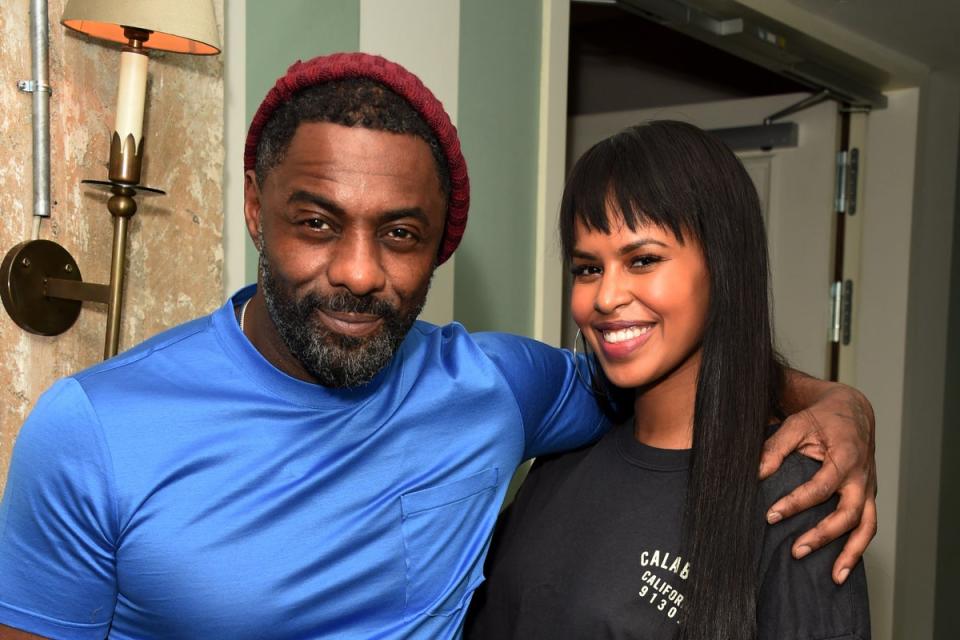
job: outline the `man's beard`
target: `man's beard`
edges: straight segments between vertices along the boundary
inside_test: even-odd
[[[298,301],[289,289],[274,277],[265,253],[261,250],[259,265],[260,279],[267,308],[280,336],[290,352],[320,385],[337,388],[354,387],[369,383],[391,360],[425,304],[430,280],[411,296],[412,307],[405,314],[397,307],[372,295],[356,296],[345,290],[325,297],[311,292]],[[363,337],[348,336],[334,332],[325,327],[315,314],[317,310],[345,313],[353,312],[378,316],[382,321],[381,327],[372,335]]]

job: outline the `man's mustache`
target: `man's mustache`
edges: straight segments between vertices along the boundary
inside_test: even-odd
[[[345,290],[331,295],[321,295],[314,293],[307,294],[300,303],[301,308],[311,312],[315,310],[345,313],[356,313],[375,316],[386,319],[395,317],[399,314],[399,310],[389,302],[371,295],[365,296],[357,296]]]

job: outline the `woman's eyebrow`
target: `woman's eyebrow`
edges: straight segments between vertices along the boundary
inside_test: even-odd
[[[596,260],[596,256],[588,252],[583,251],[578,249],[572,249],[572,257],[584,260]]]
[[[618,250],[618,254],[622,256],[630,253],[647,245],[656,245],[665,248],[670,248],[667,244],[661,241],[651,238],[644,238],[637,241],[625,245]]]
[[[669,248],[669,245],[659,240],[652,238],[644,238],[620,247],[617,251],[618,255],[622,256],[633,252],[647,245],[656,245],[665,248]],[[587,260],[596,260],[597,258],[594,254],[575,248],[572,252],[572,257]]]

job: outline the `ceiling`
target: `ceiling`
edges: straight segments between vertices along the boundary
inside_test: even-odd
[[[568,112],[573,115],[635,109],[808,91],[807,87],[704,43],[611,4],[573,3],[571,10],[569,62]]]
[[[798,83],[649,19],[629,6],[643,6],[648,0],[582,0],[572,3],[571,14],[569,113],[579,114],[766,95],[810,91],[812,86]],[[689,4],[720,20],[739,16],[751,22],[761,15],[785,23],[796,23],[787,33],[792,43],[806,39],[805,55],[821,55],[833,69],[845,71],[873,87],[891,88],[911,78],[915,81],[927,68],[949,72],[960,78],[960,0],[655,0],[667,4]],[[896,73],[896,66],[881,69],[840,50],[845,48],[858,55],[853,42],[839,42],[837,37],[855,38],[875,43],[903,60],[912,76]],[[817,22],[835,25],[835,30],[818,28]],[[812,25],[817,36],[808,36],[804,25]]]
[[[935,70],[941,70],[960,75],[960,0],[788,0],[789,3],[884,45],[918,61]]]

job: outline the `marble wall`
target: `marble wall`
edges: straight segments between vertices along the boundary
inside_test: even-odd
[[[145,123],[145,153],[142,183],[168,191],[166,196],[140,200],[140,207],[130,226],[121,347],[122,351],[169,327],[216,308],[222,301],[223,62],[220,56],[199,57],[160,53],[151,55]],[[77,260],[85,281],[108,283],[113,221],[105,206],[106,197],[79,184],[83,178],[106,179],[109,141],[115,110],[119,48],[66,30],[58,23],[66,0],[49,0],[50,29],[51,139],[51,182],[52,216],[42,226],[41,237],[61,243]],[[105,305],[85,303],[79,319],[71,330],[57,337],[40,337],[24,332],[0,309],[0,491],[5,480],[13,443],[22,423],[40,394],[55,380],[101,361],[106,313]],[[32,221],[31,96],[17,90],[17,81],[30,79],[29,0],[0,1],[0,197],[0,255],[30,236]],[[223,0],[215,0],[219,24],[223,25]]]

